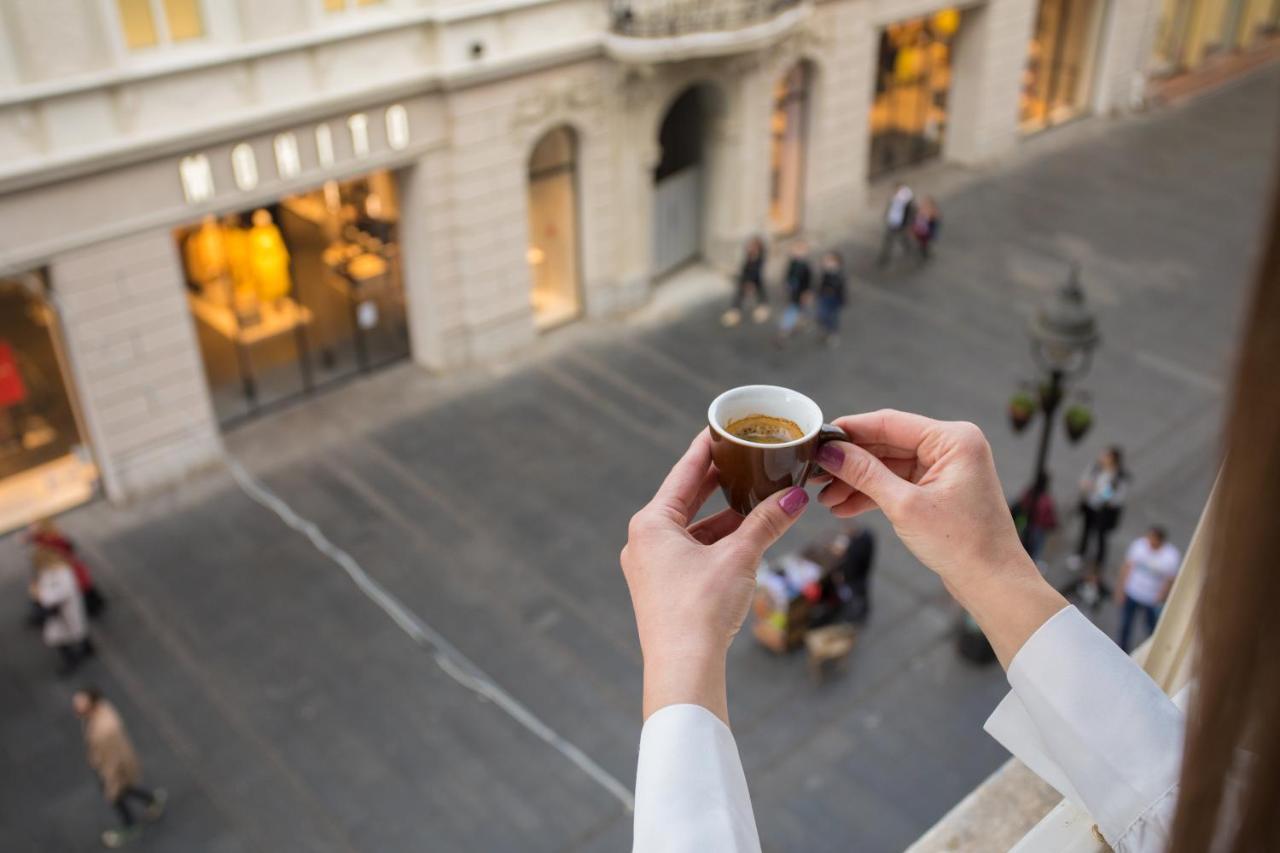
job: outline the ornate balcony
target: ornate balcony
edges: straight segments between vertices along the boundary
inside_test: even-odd
[[[810,14],[810,4],[804,0],[610,0],[610,30],[605,39],[606,50],[616,60],[643,63],[728,55],[768,46],[794,30]]]

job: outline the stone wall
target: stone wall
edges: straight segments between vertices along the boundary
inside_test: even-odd
[[[57,257],[49,266],[49,276],[61,323],[69,370],[107,494],[114,499],[130,497],[176,479],[219,458],[221,447],[182,281],[176,249],[169,231],[159,230],[110,241]]]

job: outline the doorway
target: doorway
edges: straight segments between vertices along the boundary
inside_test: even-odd
[[[951,79],[951,41],[960,23],[960,12],[946,8],[930,16],[890,24],[880,34],[875,89],[870,120],[871,134],[869,176],[873,179],[889,172],[937,157],[942,152],[947,126],[947,103]]]
[[[56,313],[49,301],[43,274],[32,273],[0,280],[0,533],[71,507],[92,497],[98,474],[82,444],[81,430],[65,377],[59,344]]]
[[[570,321],[581,315],[581,291],[579,277],[579,263],[577,199],[577,136],[571,128],[562,126],[548,131],[533,148],[528,165],[528,240],[527,257],[531,275],[530,297],[536,326],[542,331]]]
[[[706,84],[686,88],[669,108],[660,126],[659,139],[661,158],[654,172],[653,231],[652,243],[653,275],[660,276],[697,257],[701,252],[705,173],[705,133],[710,92]]]
[[[784,235],[794,234],[799,228],[803,217],[805,167],[806,158],[810,80],[812,76],[811,66],[806,62],[798,62],[778,80],[774,92],[774,101],[770,124],[771,140],[770,167],[770,223],[775,232]]]

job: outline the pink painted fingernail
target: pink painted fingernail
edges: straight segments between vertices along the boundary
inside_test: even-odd
[[[803,488],[799,487],[793,487],[780,499],[780,505],[784,512],[790,516],[795,516],[803,509],[808,502],[809,496]]]
[[[816,455],[816,460],[826,468],[833,468],[838,467],[843,463],[844,457],[843,451],[838,447],[832,444],[825,444],[818,448]]]

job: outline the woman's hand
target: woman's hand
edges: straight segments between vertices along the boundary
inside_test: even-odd
[[[830,442],[820,449],[817,460],[834,478],[818,497],[837,517],[849,517],[877,507],[883,510],[901,539],[919,560],[939,575],[950,592],[979,621],[1006,667],[1027,637],[1066,602],[1045,583],[1021,544],[995,470],[990,448],[980,429],[969,423],[936,421],[917,415],[885,410],[841,418],[834,422],[847,433],[851,442]]]
[[[756,571],[766,548],[776,542],[802,512],[809,498],[802,488],[792,488],[769,498],[745,518],[728,508],[692,525],[688,524],[717,486],[717,474],[711,461],[710,436],[704,429],[664,480],[654,498],[632,518],[620,560],[632,599],[644,660],[644,718],[668,704],[687,703],[703,705],[727,722],[725,659],[730,642],[743,624],[754,593]]]

